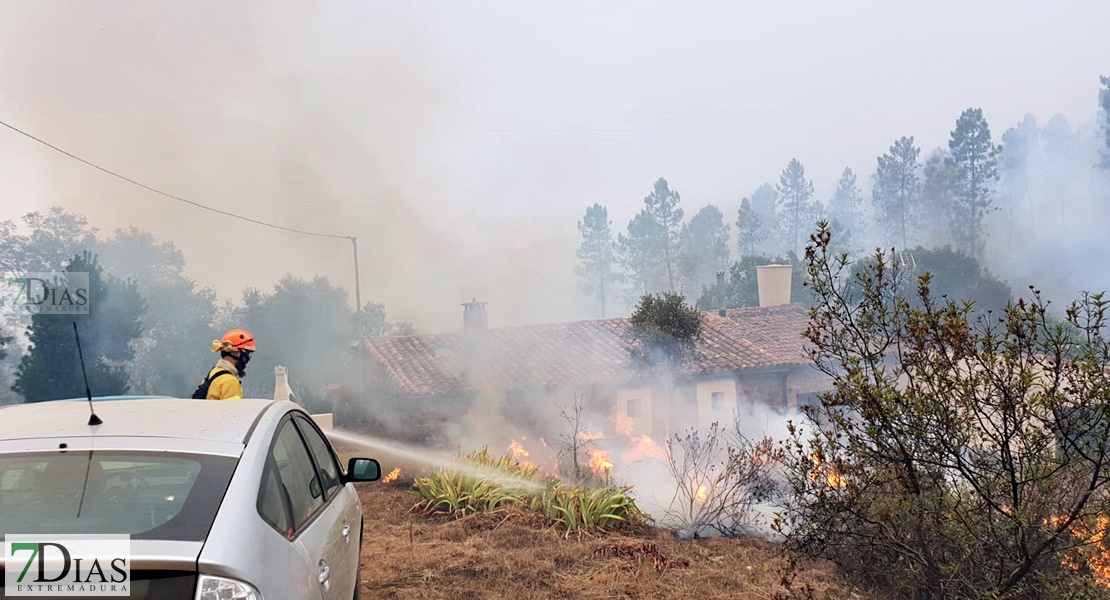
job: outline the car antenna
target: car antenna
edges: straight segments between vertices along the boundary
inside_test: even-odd
[[[73,321],[73,325],[79,356],[82,373],[84,379],[86,395],[89,404],[90,414],[88,425],[92,426],[102,424],[102,420],[96,415],[93,404],[91,393],[88,382],[86,370],[76,321]]]

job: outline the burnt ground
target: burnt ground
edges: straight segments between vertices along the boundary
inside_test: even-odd
[[[768,600],[776,598],[865,598],[838,579],[831,565],[811,563],[800,566],[793,581],[794,595],[790,595],[782,584],[789,564],[779,545],[763,540],[677,540],[669,533],[653,529],[586,536],[566,535],[536,515],[513,510],[474,515],[456,520],[410,512],[415,499],[410,493],[410,477],[390,484],[359,484],[364,508],[365,541],[362,551],[362,597],[410,599],[509,598],[519,600],[540,598],[723,598]],[[812,596],[801,591],[804,586],[812,586]]]

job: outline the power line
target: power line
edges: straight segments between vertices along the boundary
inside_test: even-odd
[[[5,122],[0,120],[0,125],[22,135],[95,169],[149,191],[174,200],[216,213],[274,229],[305,235],[320,237],[352,240],[351,236],[314,232],[291,228],[262,221],[209,206],[168,193],[142,183],[91,162]]]

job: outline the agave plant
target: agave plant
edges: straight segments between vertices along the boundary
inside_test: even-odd
[[[530,505],[532,510],[542,513],[549,519],[564,526],[568,531],[608,529],[627,523],[637,524],[644,522],[644,515],[636,505],[630,494],[631,488],[617,488],[612,486],[594,489],[574,488],[556,485],[546,489],[542,494],[532,498]]]
[[[413,493],[419,498],[412,509],[428,513],[439,512],[459,517],[478,512],[516,505],[544,515],[548,520],[561,525],[569,532],[587,530],[605,530],[627,524],[641,524],[645,519],[630,493],[631,487],[620,488],[609,486],[593,489],[565,486],[558,482],[551,482],[538,493],[531,493],[498,484],[495,478],[488,479],[439,468],[428,476],[415,479]],[[487,448],[465,455],[464,460],[483,471],[487,470],[516,480],[536,481],[538,469],[534,466],[522,464],[512,455],[498,456],[491,455]]]

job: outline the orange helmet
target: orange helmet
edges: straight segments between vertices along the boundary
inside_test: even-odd
[[[225,334],[219,343],[220,347],[219,350],[230,351],[246,350],[252,352],[256,351],[255,341],[252,335],[244,329],[232,329]]]

